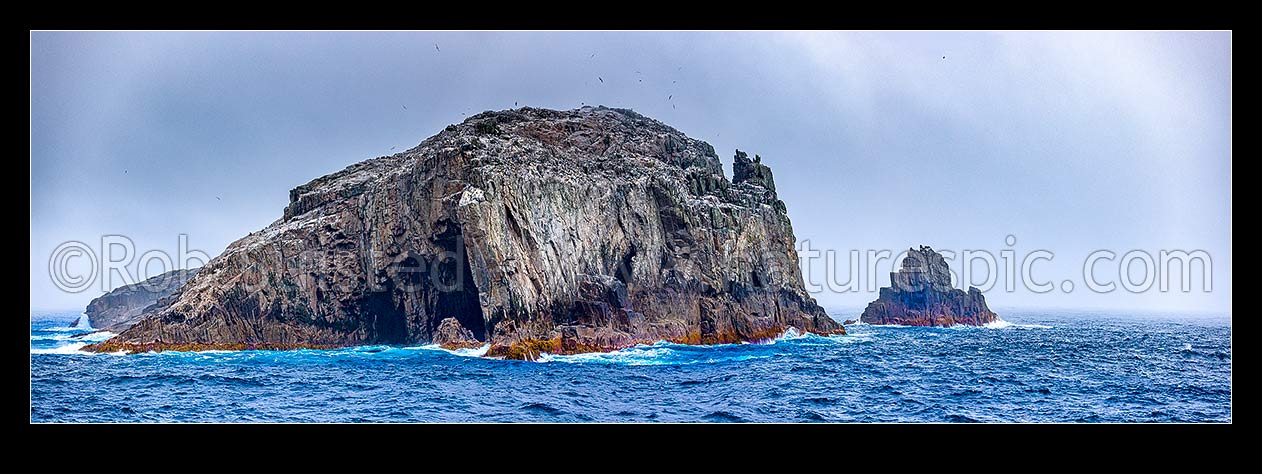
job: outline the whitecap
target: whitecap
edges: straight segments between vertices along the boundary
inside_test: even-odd
[[[1010,327],[1014,325],[1007,321],[1001,319],[997,319],[983,325],[983,327],[990,329],[1000,329]]]
[[[670,363],[666,357],[673,355],[675,351],[667,347],[656,344],[650,346],[638,345],[630,348],[609,352],[597,352],[566,355],[542,353],[536,362],[587,363],[619,364],[636,366],[649,365],[666,365]]]
[[[118,334],[107,331],[96,331],[98,332],[89,333],[79,337],[72,337],[72,339],[89,342],[99,342],[107,340],[117,335]]]
[[[74,328],[84,330],[92,330],[89,316],[85,313],[81,313],[77,320],[78,324],[74,326]]]
[[[97,331],[89,333],[69,334],[39,335],[31,334],[30,341],[46,340],[65,341],[75,341],[100,342],[118,335],[107,331]]]
[[[786,340],[797,339],[805,336],[795,327],[790,326],[779,336],[778,336],[773,340]]]
[[[442,347],[438,344],[428,344],[420,346],[404,347],[405,350],[428,350],[445,352],[454,355],[465,357],[484,357],[490,349],[490,344],[485,344],[479,347],[474,348],[452,349],[447,349]]]
[[[995,320],[982,326],[988,329],[1002,329],[1010,327],[1032,329],[1052,329],[1052,326],[1041,325],[1037,324],[1022,324],[1014,323],[1000,319]]]
[[[92,355],[93,353],[79,350],[88,345],[87,343],[74,343],[51,348],[30,348],[30,354],[46,354],[69,355]]]
[[[41,331],[52,332],[70,332],[74,331],[76,332],[85,330],[84,328],[68,326],[56,326],[52,327],[44,328],[37,329]]]

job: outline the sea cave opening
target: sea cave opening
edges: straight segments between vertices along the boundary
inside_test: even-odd
[[[431,319],[431,334],[443,318],[453,317],[465,328],[469,329],[478,341],[487,341],[487,330],[485,320],[480,303],[479,294],[462,231],[457,224],[449,223],[446,230],[435,236],[434,243],[442,250],[442,254],[435,259],[434,272],[430,275],[437,280],[432,282],[437,293],[435,313],[438,317]]]

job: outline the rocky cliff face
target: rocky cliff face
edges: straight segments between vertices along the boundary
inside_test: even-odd
[[[406,152],[362,162],[294,189],[281,220],[232,244],[187,284],[179,296],[148,312],[140,323],[94,350],[239,347],[270,348],[447,342],[454,346],[490,344],[489,356],[530,359],[542,352],[563,353],[612,350],[663,339],[692,345],[770,339],[790,327],[818,333],[844,333],[803,289],[793,234],[783,203],[777,198],[769,168],[739,152],[730,183],[712,146],[629,110],[587,107],[569,112],[530,108],[479,114],[432,137]]]
[[[893,324],[913,326],[951,326],[957,324],[980,326],[998,319],[997,315],[989,310],[982,294],[976,287],[970,287],[968,292],[952,287],[948,264],[942,256],[927,246],[922,246],[918,249],[910,249],[899,271],[891,273],[892,286],[881,288],[878,299],[869,304],[860,317],[861,322],[872,324]]]
[[[121,332],[135,324],[141,318],[143,310],[157,303],[160,299],[169,297],[188,280],[197,273],[199,269],[187,269],[185,270],[173,270],[137,283],[117,288],[91,301],[88,305],[85,312],[92,327],[113,332]]]

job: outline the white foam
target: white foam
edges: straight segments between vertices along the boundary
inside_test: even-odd
[[[790,326],[780,335],[768,342],[773,345],[777,341],[784,341],[805,338],[812,333],[804,333],[798,330],[796,327]]]
[[[1011,327],[1033,329],[1051,329],[1054,327],[1045,325],[1033,324],[1023,324],[1013,323],[1000,319],[995,320],[982,326],[988,329],[1002,329]]]
[[[54,326],[56,327],[43,328],[39,330],[50,332],[60,332],[81,331],[84,329],[76,327],[68,326]]]
[[[99,342],[107,340],[117,335],[118,334],[107,331],[99,331],[97,332],[90,333],[80,337],[76,338],[77,340],[91,342]]]
[[[88,345],[87,343],[75,343],[56,347],[54,348],[30,348],[30,354],[48,354],[71,355],[92,355],[92,353],[79,350]]]
[[[541,354],[537,362],[588,363],[620,364],[637,366],[650,365],[664,365],[670,363],[664,359],[674,351],[673,349],[656,344],[650,346],[638,345],[630,348],[609,352],[598,352],[567,355],[561,355],[546,353]]]
[[[107,331],[98,331],[96,332],[81,334],[66,334],[44,335],[31,335],[29,340],[34,341],[43,340],[97,342],[105,341],[117,335],[117,334]]]
[[[486,355],[492,345],[488,344],[483,344],[485,345],[475,348],[470,348],[450,350],[448,352],[456,355],[468,357],[482,357]]]
[[[446,349],[437,344],[429,344],[421,346],[405,347],[402,349],[413,350],[431,350],[440,351],[459,356],[466,357],[484,357],[490,349],[490,343],[475,348],[453,349]]]
[[[78,324],[72,327],[79,329],[84,329],[88,330],[92,329],[90,324],[90,320],[89,316],[85,313],[81,313],[78,319]]]

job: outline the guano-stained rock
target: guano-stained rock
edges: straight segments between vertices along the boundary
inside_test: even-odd
[[[540,354],[606,351],[663,340],[696,345],[771,339],[790,327],[822,334],[845,333],[804,290],[789,218],[775,191],[770,168],[738,151],[733,182],[728,182],[712,146],[629,110],[586,107],[568,111],[527,108],[478,114],[435,135],[406,152],[365,161],[293,189],[282,219],[229,245],[174,297],[147,311],[141,321],[117,337],[89,349],[101,351],[194,346],[309,347],[447,342],[490,344],[489,356],[532,360]]]

